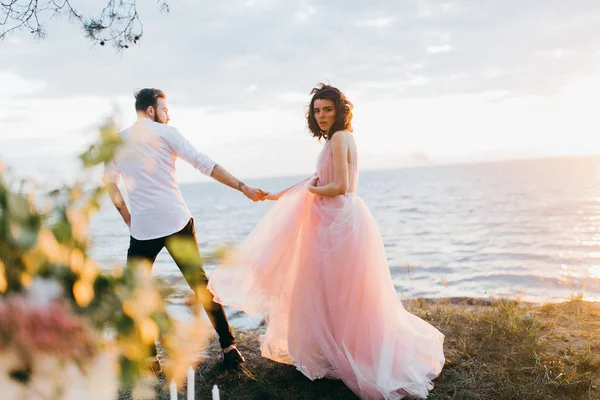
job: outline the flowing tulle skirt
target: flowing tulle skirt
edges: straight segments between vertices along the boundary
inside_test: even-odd
[[[440,372],[444,364],[443,345],[444,336],[434,327],[404,309],[393,286],[380,233],[374,220],[362,200],[354,194],[330,198],[313,195],[302,184],[281,198],[241,245],[212,274],[209,285],[217,301],[252,314],[264,314],[269,324],[261,344],[262,355],[275,361],[292,364],[310,379],[329,378],[340,379],[362,399],[400,399],[407,394],[425,398],[432,387],[431,382]]]

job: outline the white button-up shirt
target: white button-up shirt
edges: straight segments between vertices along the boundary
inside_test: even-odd
[[[174,128],[164,124],[157,123],[147,118],[140,118],[134,125],[120,133],[123,144],[118,150],[113,161],[105,165],[104,177],[105,181],[117,184],[122,175],[128,195],[131,217],[130,232],[132,237],[139,240],[146,240],[164,237],[179,231],[189,222],[191,215],[182,196],[175,174],[176,170],[175,162],[178,157],[189,163],[205,175],[210,176],[216,164],[207,156],[199,152]]]

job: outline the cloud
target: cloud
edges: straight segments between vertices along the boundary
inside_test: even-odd
[[[417,0],[417,14],[419,18],[430,18],[438,16],[441,14],[453,14],[461,12],[463,10],[463,6],[457,1],[437,1],[421,0]]]
[[[303,1],[300,8],[293,15],[293,19],[298,22],[307,22],[312,18],[315,13],[316,15],[316,9],[312,6],[304,1]]]
[[[375,27],[379,28],[388,27],[392,25],[395,21],[395,19],[393,18],[385,18],[380,18],[372,19],[360,21],[356,23],[356,26],[363,27]]]
[[[578,51],[571,49],[549,49],[547,50],[540,50],[536,51],[536,55],[543,58],[553,58],[557,59],[574,57],[578,57]]]
[[[406,81],[406,85],[413,86],[424,86],[430,84],[432,80],[431,78],[423,76],[415,75],[416,76],[412,76]]]
[[[243,3],[245,7],[250,8],[262,8],[269,7],[273,2],[274,4],[275,0],[245,0]]]
[[[350,0],[313,1],[241,0],[201,2],[183,0],[171,3],[171,14],[160,14],[154,2],[140,4],[145,33],[141,43],[120,54],[110,47],[91,46],[82,36],[79,25],[60,18],[47,21],[48,39],[34,42],[26,31],[15,35],[0,44],[0,156],[13,151],[15,163],[42,165],[45,156],[57,171],[72,167],[60,163],[84,147],[115,101],[131,123],[134,90],[145,87],[159,87],[167,92],[175,126],[193,137],[194,143],[234,170],[253,175],[267,173],[270,166],[264,163],[245,169],[241,161],[251,163],[253,152],[267,158],[269,143],[282,143],[305,152],[299,164],[312,169],[312,141],[306,136],[304,114],[311,88],[318,82],[330,83],[342,88],[356,105],[356,129],[378,138],[364,142],[367,154],[379,154],[381,143],[401,142],[395,129],[397,115],[412,123],[400,126],[400,133],[419,127],[418,137],[427,138],[393,151],[402,155],[428,148],[437,156],[454,144],[428,135],[427,129],[439,134],[449,127],[461,126],[453,135],[463,135],[459,145],[480,149],[489,136],[516,142],[526,137],[521,130],[542,132],[559,127],[573,131],[566,121],[590,121],[596,107],[591,99],[574,98],[572,111],[580,115],[573,119],[547,99],[569,90],[577,80],[596,79],[600,66],[600,37],[597,32],[600,4],[595,0],[553,2],[550,7],[546,0],[532,0],[525,2],[488,0],[474,1],[380,0],[373,2]],[[510,136],[494,125],[497,118],[506,121],[502,128],[516,132]],[[556,107],[558,119],[537,111]],[[537,112],[510,114],[520,106]],[[238,148],[244,157],[231,154]],[[532,121],[535,114],[542,122]]]
[[[297,104],[302,104],[307,105],[310,101],[310,97],[308,93],[297,93],[291,92],[289,93],[284,93],[280,95],[279,96],[280,99],[285,102]]]
[[[38,80],[26,79],[13,72],[6,72],[0,71],[0,85],[3,95],[7,97],[14,96],[23,96],[37,93],[44,89],[45,86],[45,82]]]
[[[433,54],[443,53],[447,53],[452,52],[454,48],[450,45],[446,44],[444,45],[432,46],[428,46],[427,48],[427,52]]]
[[[363,81],[380,81],[375,95],[412,97],[445,95],[503,89],[519,94],[555,93],[574,76],[583,77],[596,73],[600,61],[596,55],[600,41],[592,15],[600,13],[600,3],[591,0],[557,3],[550,8],[544,0],[531,0],[525,5],[511,1],[410,1],[382,0],[374,3],[336,0],[328,2],[245,1],[238,0],[206,4],[186,1],[172,3],[170,14],[160,14],[152,1],[141,6],[145,33],[140,45],[118,55],[112,48],[90,47],[76,25],[63,20],[48,22],[49,39],[34,43],[25,32],[13,37],[18,43],[0,43],[1,70],[44,84],[40,94],[47,97],[96,96],[130,96],[135,88],[150,86],[161,87],[170,94],[176,93],[180,103],[219,110],[254,110],[277,105],[283,93],[305,93],[318,81],[328,81],[347,90],[353,90]],[[420,74],[437,84],[414,86],[404,90],[386,89],[386,82],[409,79],[411,65],[420,65]],[[486,72],[492,66],[507,73],[492,77]],[[547,66],[549,50],[555,65]],[[469,79],[451,79],[465,74]],[[569,49],[557,54],[554,49]],[[257,89],[248,92],[250,84]],[[294,106],[286,102],[281,107]]]

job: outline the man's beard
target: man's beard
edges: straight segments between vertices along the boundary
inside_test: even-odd
[[[158,113],[157,113],[155,108],[154,118],[154,122],[161,123],[163,123],[159,120],[158,115]]]

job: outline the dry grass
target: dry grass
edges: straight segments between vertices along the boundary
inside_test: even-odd
[[[504,300],[493,301],[488,305],[479,305],[414,302],[411,309],[414,313],[429,321],[446,335],[445,352],[447,359],[444,370],[436,382],[436,388],[431,394],[430,399],[600,399],[600,304],[587,303],[575,298],[568,302],[541,306]]]
[[[446,335],[445,348],[446,364],[429,399],[501,399],[505,400],[542,399],[600,399],[600,304],[583,302],[578,297],[567,302],[558,304],[537,305],[504,300],[481,302],[462,300],[433,301],[417,300],[406,303],[406,307],[412,312],[430,322]],[[197,399],[209,399],[212,386],[217,383],[221,391],[221,399],[357,399],[340,381],[322,380],[312,382],[290,366],[275,363],[260,357],[258,338],[260,330],[237,331],[238,344],[247,361],[241,371],[223,371],[219,363],[220,352],[216,341],[212,342],[207,359],[199,365],[196,382]],[[156,399],[170,399],[164,384],[157,386]],[[120,400],[131,398],[125,393],[121,393]],[[178,399],[186,399],[183,390]]]

